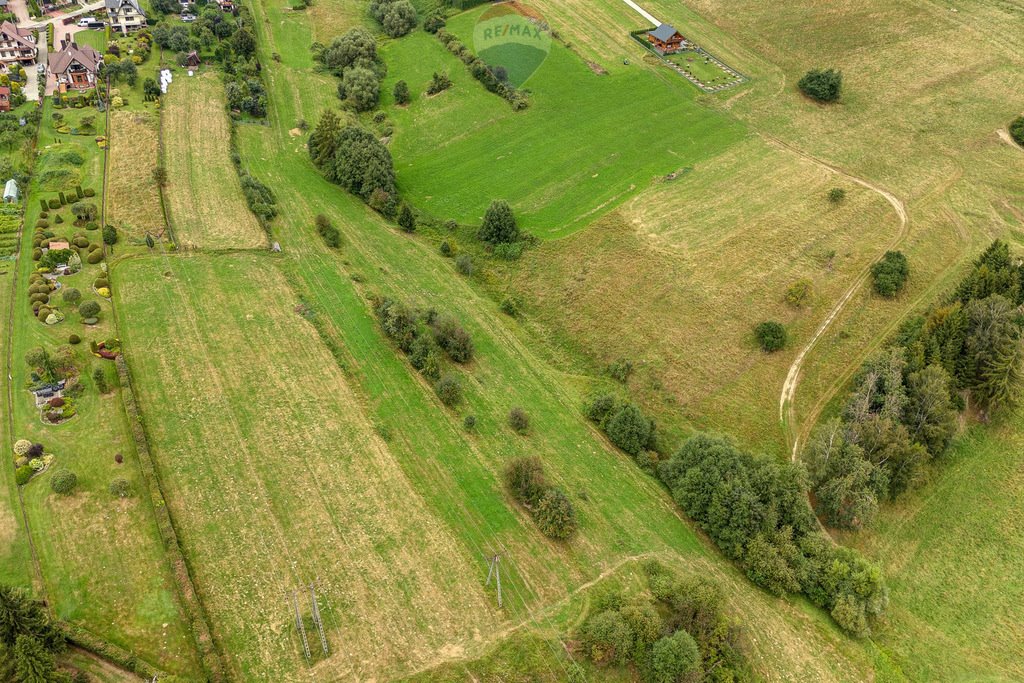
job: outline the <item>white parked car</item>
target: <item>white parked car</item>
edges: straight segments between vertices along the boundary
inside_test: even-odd
[[[93,19],[90,17],[81,17],[77,23],[77,26],[82,27],[89,27]]]
[[[43,63],[38,63],[37,66],[37,73],[41,74],[45,73],[46,67],[47,66]]]
[[[193,22],[196,20],[196,16],[191,14],[182,14],[180,19],[184,22]]]

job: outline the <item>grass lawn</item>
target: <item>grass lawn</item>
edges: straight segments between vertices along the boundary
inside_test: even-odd
[[[85,29],[74,33],[74,39],[77,44],[81,46],[89,46],[101,53],[105,53],[108,45],[106,38],[106,30],[95,30]]]
[[[386,104],[395,81],[406,80],[414,96],[408,108],[384,107],[396,124],[392,146],[400,188],[417,207],[441,219],[478,223],[491,199],[508,199],[526,228],[541,237],[554,238],[573,233],[670,172],[708,160],[742,138],[745,131],[736,121],[697,104],[694,88],[669,70],[659,71],[639,66],[630,71],[599,76],[570,51],[555,42],[546,61],[524,85],[532,92],[530,109],[516,114],[505,101],[487,92],[433,36],[417,31],[406,38],[388,43],[382,52],[390,70],[383,86]],[[454,80],[454,88],[432,98],[423,94],[432,74],[442,66]],[[471,42],[472,24],[481,9],[461,14],[449,21],[448,29]],[[572,111],[572,126],[565,118]]]
[[[64,286],[79,288],[85,300],[101,302],[100,324],[87,328],[74,308],[54,301],[67,316],[64,322],[49,327],[34,318],[26,294],[27,280],[36,263],[31,259],[33,234],[26,230],[19,262],[19,288],[14,300],[13,343],[13,439],[25,438],[41,442],[56,458],[56,465],[74,470],[80,483],[74,495],[60,498],[48,488],[53,468],[29,482],[22,491],[39,557],[46,596],[57,615],[73,621],[162,668],[191,676],[198,670],[190,638],[184,624],[147,498],[115,499],[107,489],[113,477],[126,477],[141,491],[137,462],[117,392],[100,396],[91,379],[93,367],[105,362],[108,379],[114,383],[113,363],[92,357],[87,342],[104,340],[115,334],[109,303],[96,295],[91,284],[101,272],[101,264],[86,264],[79,273],[61,278]],[[85,392],[76,402],[78,415],[62,425],[44,425],[31,395],[24,389],[30,371],[23,359],[28,348],[41,345],[53,350],[75,332],[84,342],[74,348]],[[101,188],[102,153],[89,136],[87,143],[54,130],[48,101],[39,138],[39,167],[53,171],[68,168],[85,187]],[[80,230],[96,243],[100,233],[75,227],[69,209],[50,210],[48,220],[55,237],[69,237]],[[27,203],[26,225],[33,226],[40,213],[39,199],[57,196],[43,186],[41,173],[33,181]],[[89,110],[64,110],[64,123],[75,122]],[[65,155],[72,149],[84,157],[69,162]],[[125,464],[116,464],[113,454],[121,452]]]
[[[727,73],[716,63],[696,52],[688,50],[668,56],[667,60],[687,70],[696,78],[706,85],[713,85],[734,80],[734,77]]]
[[[179,72],[164,98],[164,164],[168,173],[167,197],[169,218],[177,239],[182,246],[211,249],[228,248],[254,248],[266,245],[266,236],[245,203],[236,171],[229,157],[230,128],[224,100],[223,86],[217,74],[211,71],[204,71],[191,78]]]

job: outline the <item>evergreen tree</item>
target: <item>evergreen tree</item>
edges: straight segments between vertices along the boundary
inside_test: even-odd
[[[309,138],[308,147],[311,159],[317,167],[322,168],[332,165],[336,144],[336,139],[341,130],[340,119],[333,110],[328,109],[322,113],[319,121]]]
[[[57,679],[57,673],[54,655],[46,649],[40,641],[30,635],[19,635],[12,650],[17,683],[54,683]]]
[[[516,242],[519,238],[519,228],[510,206],[504,200],[494,200],[485,213],[483,223],[478,233],[478,238],[493,245]]]
[[[408,204],[403,203],[399,212],[398,219],[399,226],[406,232],[413,233],[416,229],[416,218]]]
[[[397,105],[405,105],[409,103],[411,99],[410,91],[408,85],[405,80],[400,80],[395,84],[393,92],[394,100]]]
[[[987,359],[981,375],[981,379],[976,389],[975,393],[979,401],[990,410],[994,410],[1015,405],[1020,397],[1022,381],[1024,377],[1024,345],[1019,332],[1006,338],[996,351]]]

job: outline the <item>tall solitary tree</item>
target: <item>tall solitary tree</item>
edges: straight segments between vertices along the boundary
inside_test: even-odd
[[[517,223],[511,208],[504,200],[494,200],[486,211],[482,225],[478,233],[478,238],[493,245],[514,242],[518,240],[520,235]]]

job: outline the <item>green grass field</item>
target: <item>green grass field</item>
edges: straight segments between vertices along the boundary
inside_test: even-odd
[[[1024,417],[1019,412],[994,427],[972,427],[942,460],[927,485],[884,513],[876,528],[860,536],[844,539],[880,561],[888,573],[892,604],[888,626],[878,641],[912,680],[980,680],[1007,681],[1024,679],[1024,660],[1020,657],[1024,634],[1024,583],[1019,561],[1024,549],[1024,479],[1021,475],[1024,449]]]
[[[505,101],[487,92],[433,36],[420,32],[387,44],[383,55],[390,68],[382,89],[388,96],[396,80],[406,79],[414,96],[408,108],[384,108],[395,121],[396,132],[392,146],[400,188],[418,208],[439,218],[477,224],[492,198],[506,198],[531,232],[548,239],[571,234],[667,174],[707,160],[741,139],[745,131],[737,122],[696,104],[694,88],[669,70],[659,71],[639,67],[627,73],[598,76],[579,57],[555,42],[547,59],[525,85],[532,93],[530,109],[514,113]],[[454,88],[432,98],[423,95],[432,73],[443,66],[454,82]],[[471,43],[473,22],[483,8],[452,18],[447,28]],[[573,112],[573,125],[567,125],[566,112]]]

